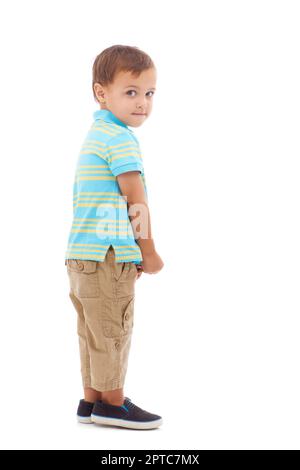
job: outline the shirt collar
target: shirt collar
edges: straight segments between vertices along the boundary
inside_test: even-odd
[[[105,109],[101,109],[96,111],[93,113],[94,120],[96,120],[100,119],[110,123],[112,122],[127,129],[132,132],[131,129],[128,128],[128,126],[115,116],[110,110]]]

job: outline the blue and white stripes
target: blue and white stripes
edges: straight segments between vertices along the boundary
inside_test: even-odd
[[[81,148],[78,159],[73,188],[73,218],[65,259],[83,259],[103,261],[109,246],[113,245],[116,255],[116,262],[131,261],[139,264],[142,260],[141,250],[135,240],[127,209],[127,203],[121,192],[116,178],[119,174],[130,171],[139,171],[144,185],[146,199],[147,191],[141,151],[136,137],[131,130],[110,111],[102,109],[93,113],[94,121]]]

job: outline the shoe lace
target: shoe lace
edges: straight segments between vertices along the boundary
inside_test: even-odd
[[[144,410],[136,405],[127,397],[125,398],[127,398],[126,405],[128,409],[134,410],[138,412],[144,412]]]
[[[130,409],[137,409],[138,407],[131,401],[127,401],[126,404],[127,408]]]

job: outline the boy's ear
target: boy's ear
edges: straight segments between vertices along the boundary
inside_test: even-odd
[[[95,83],[94,86],[94,91],[97,97],[100,102],[105,102],[104,97],[104,92],[103,88],[100,83]]]

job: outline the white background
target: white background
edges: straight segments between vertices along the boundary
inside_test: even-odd
[[[25,1],[0,2],[1,76],[1,352],[1,448],[15,449],[299,449],[300,394],[299,363],[300,344],[299,197],[299,1],[166,1],[162,2],[128,1]],[[78,153],[97,106],[92,95],[92,63],[100,51],[114,44],[137,46],[151,56],[158,70],[157,90],[152,114],[142,127],[134,130],[142,148],[155,244],[166,266],[156,275],[143,274],[136,284],[135,325],[124,393],[138,406],[163,416],[163,427],[152,431],[136,431],[76,423],[77,403],[82,396],[75,311],[68,296],[69,287],[64,258],[72,217],[72,186]]]

